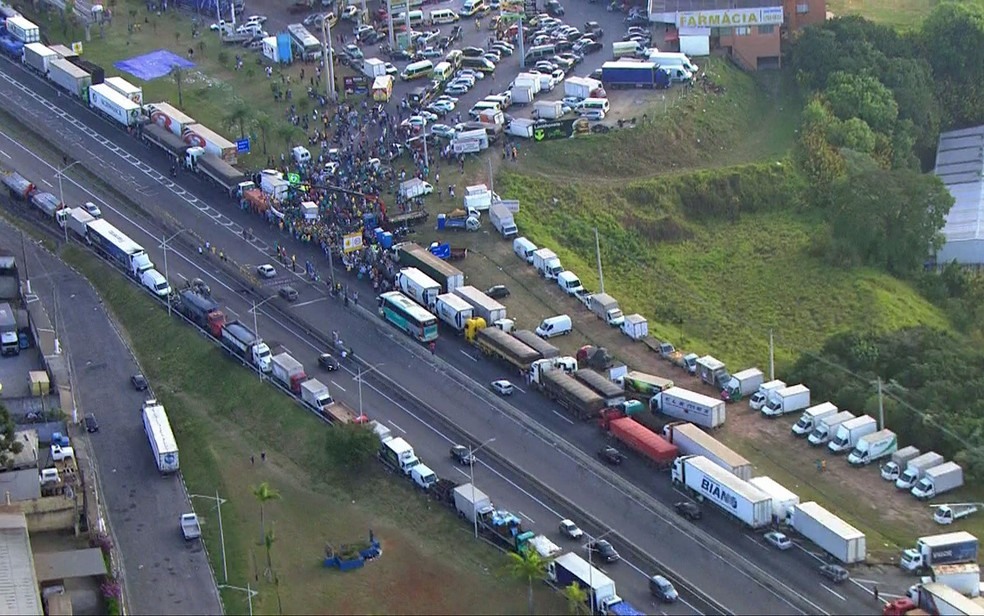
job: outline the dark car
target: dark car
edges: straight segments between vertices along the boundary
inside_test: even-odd
[[[94,414],[89,412],[84,419],[84,424],[85,428],[88,433],[94,433],[99,431],[99,425]]]
[[[644,15],[633,15],[625,19],[625,23],[629,26],[646,26],[650,25],[650,21],[648,17]]]
[[[587,54],[599,51],[603,48],[603,44],[599,42],[587,39],[580,43],[575,45],[574,50],[581,54]]]
[[[545,5],[545,9],[548,14],[553,17],[559,17],[565,15],[565,10],[558,0],[548,0]]]
[[[620,556],[613,546],[607,540],[601,539],[588,544],[587,549],[594,557],[598,557],[608,563],[613,563],[620,560]]]
[[[698,520],[702,518],[702,511],[698,505],[689,501],[682,501],[674,504],[674,508],[678,514],[691,520]]]
[[[463,57],[471,57],[475,58],[484,56],[485,50],[477,47],[466,47],[461,50]]]
[[[289,286],[284,286],[286,287],[282,287],[278,290],[278,294],[284,299],[291,302],[298,300],[298,292],[294,288]]]
[[[613,465],[620,465],[626,457],[617,449],[611,446],[602,448],[598,452],[598,457],[602,460]]]
[[[509,289],[504,285],[494,285],[487,290],[486,294],[491,298],[496,299],[500,299],[508,297],[510,293]]]
[[[849,572],[844,568],[838,565],[830,564],[824,564],[819,569],[821,575],[827,578],[837,585],[845,581],[849,578]]]
[[[455,462],[464,466],[469,466],[473,464],[475,459],[470,449],[462,445],[453,445],[450,450],[450,455]]]
[[[143,374],[139,373],[131,376],[131,383],[137,391],[143,391],[147,390],[149,385],[147,380]]]
[[[593,38],[598,39],[602,38],[604,34],[604,31],[596,21],[589,21],[584,24],[583,30],[585,34],[589,34],[593,36]]]
[[[320,367],[328,371],[334,371],[339,368],[339,364],[337,360],[329,353],[321,353],[318,358],[318,363]]]

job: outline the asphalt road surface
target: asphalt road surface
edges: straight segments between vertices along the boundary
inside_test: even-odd
[[[364,361],[378,368],[468,433],[477,443],[494,436],[487,449],[527,471],[672,570],[671,574],[687,580],[737,614],[809,612],[858,613],[874,606],[863,584],[847,584],[836,589],[826,586],[816,574],[817,557],[802,549],[780,554],[766,550],[759,537],[710,512],[698,528],[667,513],[665,505],[681,498],[670,486],[665,474],[655,474],[638,460],[630,459],[616,474],[600,467],[590,456],[604,440],[592,425],[574,424],[537,394],[520,393],[510,401],[512,414],[471,391],[494,379],[509,376],[500,364],[478,359],[474,351],[449,337],[442,338],[435,365],[408,350],[412,343],[384,324],[370,323],[288,274],[269,282],[263,297],[274,295],[276,286],[289,279],[302,295],[294,307],[263,306],[258,315],[260,333],[272,344],[283,344],[310,368],[317,350],[303,334],[294,334],[282,325],[279,310],[288,310],[327,332],[335,328]],[[55,96],[47,84],[6,63],[1,70],[30,85],[33,95],[0,79],[0,96],[27,121],[46,130],[76,158],[129,193],[155,217],[168,219],[221,247],[236,263],[254,265],[267,260],[260,250],[284,238],[189,177],[181,177],[176,186],[154,169],[167,169],[165,158],[137,143],[73,101]],[[416,419],[414,409],[382,400],[368,401],[373,376],[367,374],[363,391],[367,414],[405,430],[427,464],[446,456],[448,441]],[[169,245],[170,276],[174,282],[182,277],[205,277],[232,314],[249,315],[250,305],[242,301],[239,288],[211,262],[203,263],[189,246]],[[529,514],[541,532],[552,529],[560,513],[534,508],[520,487],[504,484],[501,494],[476,478],[496,502]],[[107,218],[146,247],[157,264],[162,262],[160,249],[146,232],[109,212]],[[631,599],[632,588],[644,588],[643,571],[634,583],[617,579],[621,593]],[[27,170],[55,179],[51,169],[24,159]],[[310,257],[324,271],[323,257],[298,247],[298,262]],[[250,244],[238,236],[244,226],[253,227],[258,239]],[[353,384],[335,380],[344,401]],[[15,145],[4,141],[0,149],[13,157]],[[163,235],[149,223],[139,224],[155,237]],[[436,471],[450,477],[455,473],[435,463]],[[108,148],[99,142],[104,134],[113,141]],[[371,293],[362,287],[365,305]]]
[[[201,541],[187,542],[182,538],[178,522],[180,514],[193,510],[179,476],[160,477],[142,423],[140,408],[146,395],[131,388],[129,378],[140,369],[109,318],[98,295],[86,280],[48,252],[29,243],[25,249],[32,289],[44,301],[57,328],[59,339],[69,356],[75,389],[82,414],[94,413],[100,425],[99,433],[83,434],[96,461],[99,490],[114,541],[122,555],[128,610],[138,614],[221,614],[223,610]],[[0,227],[0,243],[20,245],[19,237],[5,225]],[[13,161],[4,156],[4,165]]]

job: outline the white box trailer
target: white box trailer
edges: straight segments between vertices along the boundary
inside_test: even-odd
[[[397,285],[399,290],[425,308],[430,309],[434,306],[437,297],[441,292],[441,285],[418,269],[410,267],[401,269],[397,277]]]
[[[175,135],[183,138],[184,128],[196,123],[194,119],[169,104],[165,102],[158,103],[150,103],[146,105],[146,109],[151,120],[152,121],[171,132]]]
[[[650,408],[655,412],[659,412],[672,418],[690,422],[709,429],[717,428],[725,423],[726,415],[726,406],[724,401],[678,387],[674,387],[657,394],[650,399]]]
[[[701,456],[681,456],[674,461],[671,476],[674,484],[686,486],[690,490],[752,528],[762,528],[771,525],[773,511],[772,498],[763,491],[722,468],[708,458]]]
[[[58,53],[39,42],[25,44],[22,54],[22,62],[42,75],[47,75],[49,62],[60,57]]]
[[[676,422],[663,427],[663,436],[671,443],[677,447],[682,455],[698,455],[706,457],[725,470],[746,481],[750,481],[753,471],[752,464],[745,458],[711,436],[692,423]]]
[[[22,16],[17,16],[7,18],[5,23],[7,31],[16,39],[25,44],[40,42],[40,28]]]
[[[178,447],[171,428],[163,405],[152,399],[145,402],[142,411],[144,427],[154,455],[156,465],[160,473],[165,474],[179,471],[179,456]]]
[[[134,85],[123,78],[118,77],[106,77],[103,82],[115,91],[131,100],[139,105],[143,105],[143,93],[141,87]]]
[[[795,506],[800,503],[800,499],[798,495],[789,490],[768,476],[760,476],[747,480],[753,485],[769,495],[772,499],[773,515],[777,521],[784,522],[788,522],[791,518]]]
[[[473,316],[480,317],[485,320],[486,324],[491,326],[494,322],[507,318],[506,307],[501,304],[473,286],[465,285],[454,289],[453,293],[468,303],[473,307]]]
[[[91,107],[101,112],[121,125],[127,127],[133,126],[140,121],[142,107],[105,84],[90,85],[89,92],[89,103]]]
[[[467,302],[453,293],[442,294],[437,296],[435,306],[435,310],[439,318],[458,332],[462,332],[468,320],[472,318],[473,314],[473,307]]]
[[[91,84],[91,75],[84,70],[78,67],[67,60],[59,58],[55,58],[50,60],[48,64],[48,79],[72,95],[83,100],[87,101],[87,90]]]
[[[795,530],[845,565],[866,561],[866,539],[865,534],[815,502],[808,502],[794,506],[791,524]]]

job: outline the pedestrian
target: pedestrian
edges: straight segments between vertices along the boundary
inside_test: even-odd
[[[261,451],[261,461],[264,462],[265,462],[266,458],[266,454],[265,451]]]
[[[429,349],[432,354],[432,355],[436,354],[436,341],[432,341],[429,345]]]
[[[825,472],[827,463],[826,464],[826,460],[821,460],[821,473],[824,472]]]
[[[201,257],[203,254],[203,248],[200,244],[198,247],[198,253]]]
[[[251,455],[250,458],[251,465],[255,465],[255,456],[253,455]]]
[[[877,586],[873,586],[873,593],[876,603],[879,603],[879,591]]]

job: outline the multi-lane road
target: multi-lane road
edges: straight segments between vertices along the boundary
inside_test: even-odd
[[[781,554],[768,550],[757,534],[745,532],[712,513],[697,527],[675,517],[665,505],[681,498],[663,474],[656,474],[637,460],[630,460],[616,473],[600,466],[590,454],[602,442],[599,432],[590,425],[574,424],[538,394],[521,392],[507,403],[492,398],[482,384],[508,375],[501,365],[480,359],[474,351],[448,337],[442,338],[439,356],[434,358],[358,308],[345,309],[316,289],[284,273],[301,292],[299,303],[289,308],[272,301],[258,311],[259,330],[267,340],[287,347],[311,369],[321,345],[283,317],[286,311],[324,334],[335,329],[368,365],[384,364],[364,377],[363,403],[370,416],[387,422],[415,445],[419,454],[443,476],[459,477],[447,458],[448,444],[466,434],[477,444],[493,437],[476,476],[477,484],[503,506],[521,513],[537,531],[553,534],[558,517],[572,514],[557,508],[564,498],[601,524],[593,532],[617,531],[611,537],[628,561],[607,568],[619,584],[620,594],[641,607],[650,605],[644,582],[653,567],[627,549],[630,543],[667,567],[674,578],[687,580],[702,592],[684,592],[685,601],[672,610],[702,612],[720,606],[735,613],[858,613],[875,607],[863,583],[829,587],[816,574],[817,558],[803,549]],[[262,250],[285,238],[187,176],[175,184],[157,172],[169,163],[74,102],[58,95],[44,82],[13,65],[0,64],[0,101],[36,130],[42,131],[118,190],[128,193],[149,217],[139,216],[106,198],[106,217],[148,249],[156,263],[163,262],[159,238],[176,228],[187,229],[221,247],[232,260],[244,266],[268,261]],[[202,261],[184,234],[168,246],[171,279],[206,277],[221,302],[233,314],[250,318],[251,301],[243,299],[241,284],[212,262]],[[0,134],[2,158],[38,180],[55,184],[54,168]],[[351,373],[329,378],[339,399],[358,405],[358,384]],[[67,202],[98,199],[66,179]],[[323,265],[323,256],[297,245],[298,256]],[[244,227],[254,228],[257,238],[249,244],[239,235]],[[262,292],[260,299],[275,294],[276,279]],[[401,384],[399,389],[383,381],[378,371]],[[151,219],[170,221],[166,229]]]

